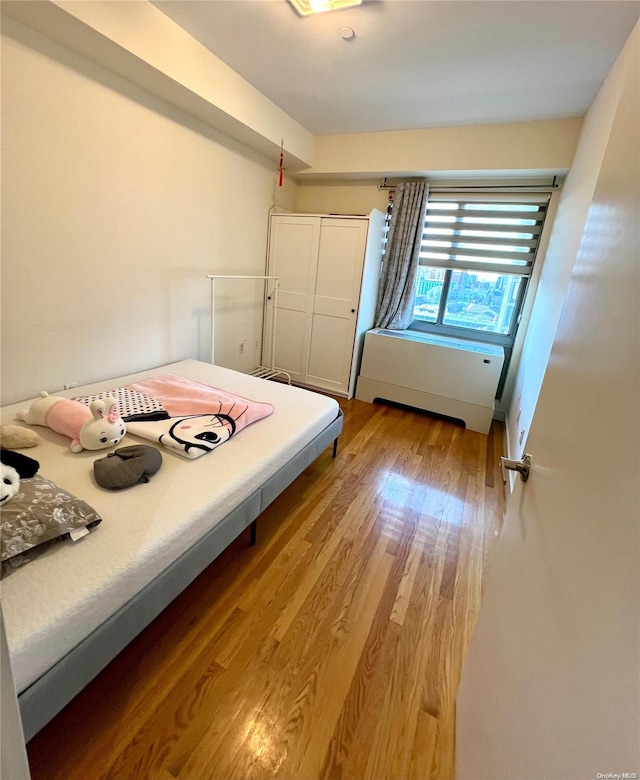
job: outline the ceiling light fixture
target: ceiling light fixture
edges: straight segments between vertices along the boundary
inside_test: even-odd
[[[356,6],[361,4],[362,0],[289,0],[290,3],[301,16],[306,16],[311,14],[329,11],[341,10],[345,8]]]

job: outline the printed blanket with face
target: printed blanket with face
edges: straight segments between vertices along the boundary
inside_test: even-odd
[[[94,395],[76,397],[75,400],[88,404],[109,395],[116,398],[121,415],[127,426],[127,432],[161,445],[192,460],[219,446],[248,425],[273,413],[273,406],[269,403],[258,402],[176,375],[162,375]]]

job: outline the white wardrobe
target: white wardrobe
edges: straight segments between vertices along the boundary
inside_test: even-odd
[[[375,209],[368,217],[297,214],[277,214],[270,217],[268,274],[279,277],[276,314],[274,362],[276,368],[288,372],[294,383],[323,390],[349,398],[353,396],[366,331],[373,326],[384,235],[384,215]],[[275,301],[271,295],[267,301],[263,355],[271,355],[271,328]]]

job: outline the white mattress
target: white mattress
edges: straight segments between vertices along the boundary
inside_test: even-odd
[[[108,451],[71,453],[68,439],[46,428],[36,427],[45,442],[24,452],[40,462],[40,473],[93,506],[104,520],[92,533],[77,542],[63,541],[1,582],[2,605],[17,691],[22,692],[245,499],[338,416],[338,402],[323,395],[249,376],[192,359],[56,394],[68,396],[93,393],[159,374],[175,373],[256,400],[274,404],[274,413],[240,431],[236,436],[208,454],[191,461],[161,448],[163,463],[159,472],[149,482],[118,492],[98,487],[93,478],[93,461]],[[2,423],[14,422],[15,411],[26,403],[2,408]],[[146,442],[127,435],[119,446]]]

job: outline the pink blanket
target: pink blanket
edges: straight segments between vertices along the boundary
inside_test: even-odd
[[[79,397],[75,399],[89,405],[94,399],[109,395],[116,397],[121,415],[127,426],[127,432],[159,444],[190,459],[196,458],[217,447],[246,426],[273,413],[273,406],[268,403],[257,402],[177,375],[163,375],[91,396]]]

